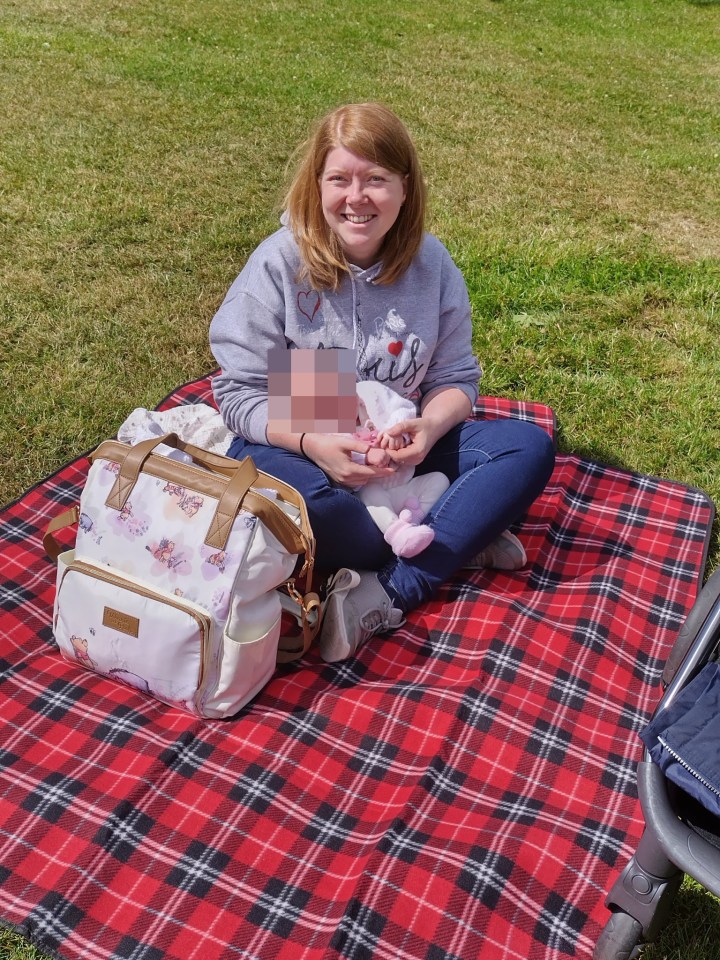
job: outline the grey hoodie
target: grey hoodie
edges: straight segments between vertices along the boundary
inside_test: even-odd
[[[312,289],[309,282],[298,284],[296,278],[301,263],[298,248],[290,229],[284,226],[258,246],[231,287],[210,326],[210,347],[222,371],[212,383],[215,397],[228,429],[252,442],[267,443],[268,401],[267,393],[268,351],[273,348],[356,348],[358,380],[376,380],[386,384],[402,396],[420,400],[438,387],[455,386],[465,393],[473,404],[477,398],[480,368],[472,352],[470,303],[463,277],[440,240],[426,233],[419,252],[405,273],[392,285],[375,284],[381,264],[363,270],[354,266],[337,291]]]

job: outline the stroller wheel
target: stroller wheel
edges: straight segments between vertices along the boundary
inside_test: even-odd
[[[639,946],[642,935],[642,924],[627,913],[614,912],[602,932],[597,942],[593,955],[593,960],[633,960],[638,956]]]

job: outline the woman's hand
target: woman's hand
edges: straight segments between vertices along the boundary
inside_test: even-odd
[[[417,466],[423,461],[436,442],[445,431],[440,430],[437,424],[429,418],[420,417],[402,421],[385,431],[385,436],[380,444],[384,449],[391,450],[390,456],[397,465]],[[409,437],[409,442],[399,448],[390,446],[390,442],[404,434]]]
[[[303,446],[306,456],[314,462],[336,483],[355,488],[362,486],[370,480],[392,476],[397,468],[394,464],[387,466],[373,466],[366,463],[357,463],[352,457],[352,453],[360,454],[364,458],[373,447],[368,443],[345,435],[312,433],[305,433],[303,440]],[[377,459],[386,460],[382,456]]]
[[[407,433],[411,441],[404,448],[393,451],[390,455],[397,465],[417,466],[424,460],[436,442],[452,428],[467,418],[472,410],[472,404],[464,392],[454,387],[443,387],[432,392],[424,399],[420,418],[404,420],[385,431],[385,436],[392,439]],[[380,445],[387,449],[387,445],[383,441]]]

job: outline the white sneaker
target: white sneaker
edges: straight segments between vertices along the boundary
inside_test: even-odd
[[[492,569],[510,571],[522,569],[527,564],[527,556],[522,544],[516,536],[509,531],[505,531],[495,540],[464,565],[466,569]]]
[[[319,641],[319,652],[325,662],[336,662],[348,658],[367,640],[375,634],[394,629],[404,622],[403,615],[393,604],[374,572],[359,572],[346,568],[341,568],[328,583],[322,624]]]

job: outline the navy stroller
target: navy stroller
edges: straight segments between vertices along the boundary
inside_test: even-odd
[[[645,829],[635,854],[609,892],[606,904],[612,912],[594,950],[594,960],[630,960],[636,953],[638,946],[655,938],[668,920],[673,900],[685,873],[720,898],[720,818],[668,779],[646,750],[638,770],[638,791],[645,822]],[[720,573],[719,569],[707,582],[688,616],[663,672],[665,691],[658,710],[671,706],[704,666],[718,659],[720,644]]]

